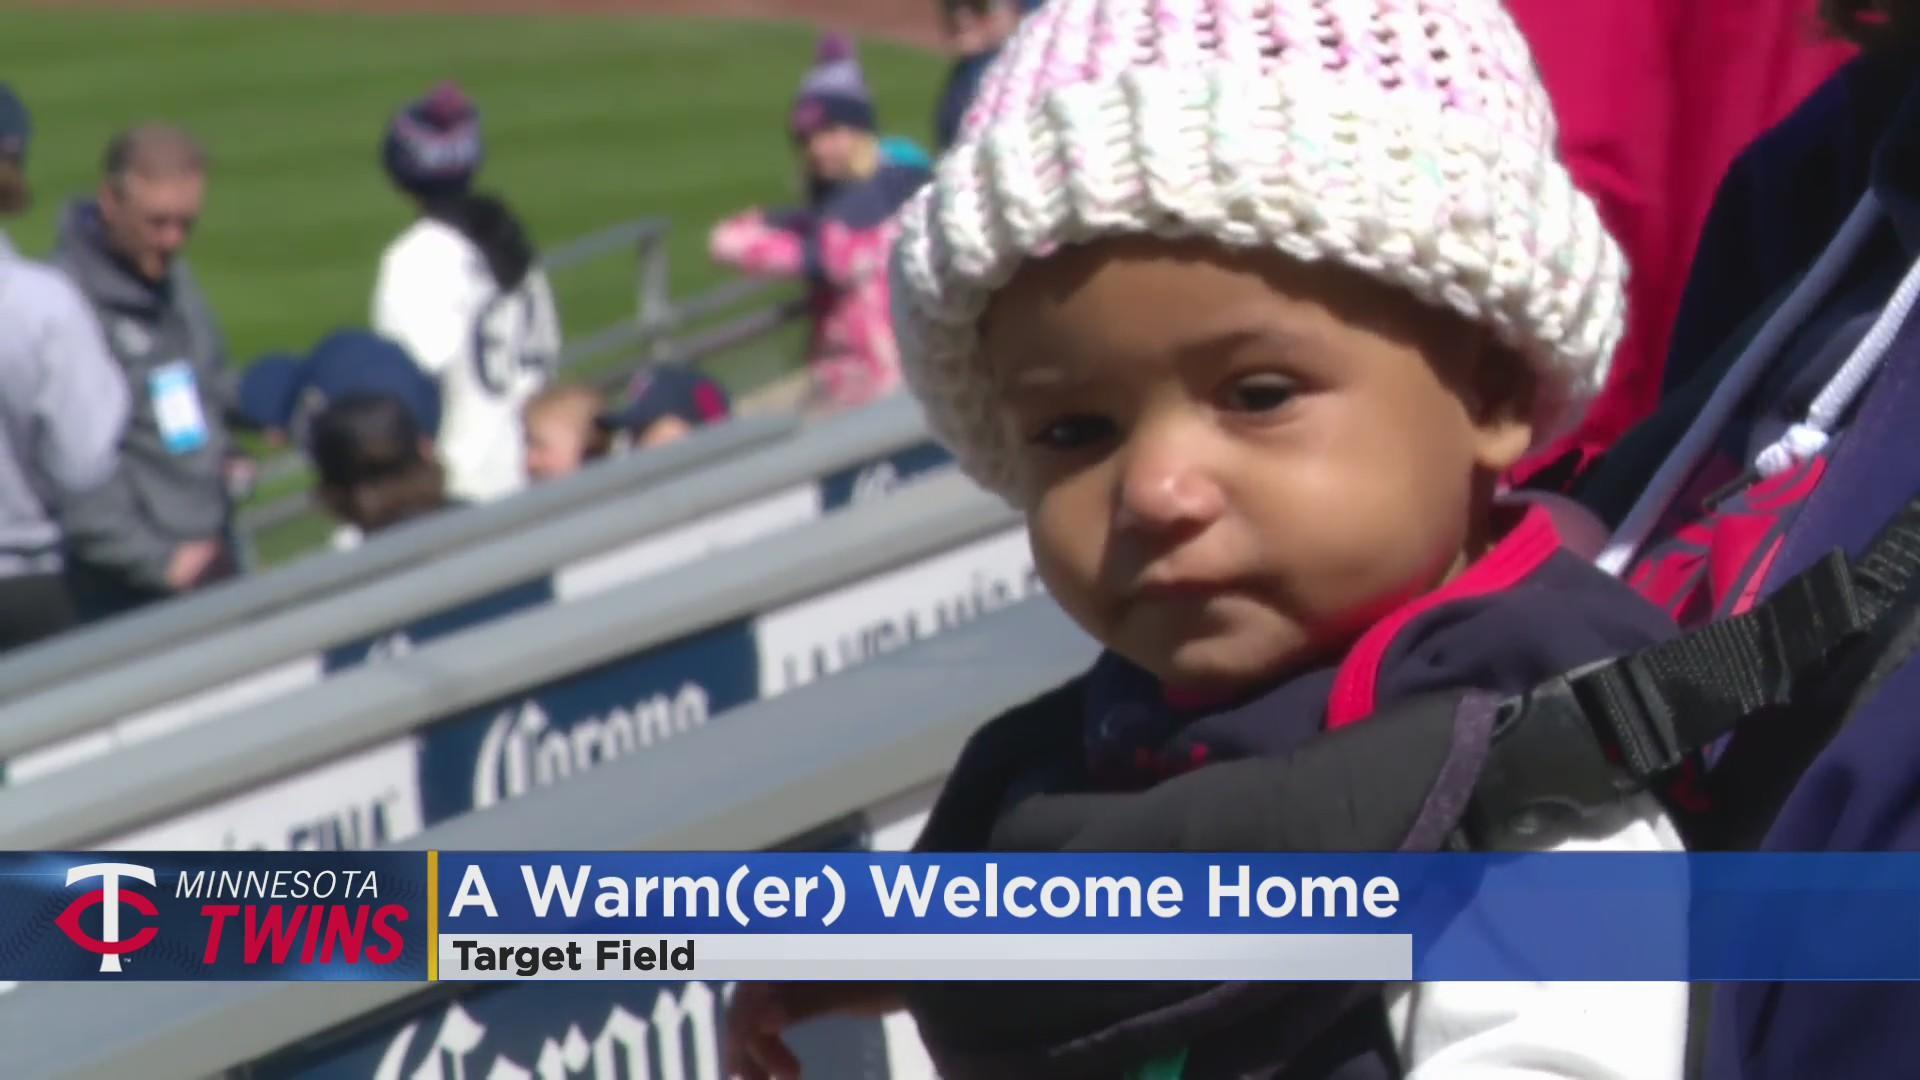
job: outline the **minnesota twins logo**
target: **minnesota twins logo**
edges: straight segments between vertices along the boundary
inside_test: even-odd
[[[155,872],[149,867],[125,863],[94,863],[69,868],[66,881],[68,888],[85,879],[100,878],[101,887],[75,899],[55,920],[56,926],[81,948],[101,956],[100,972],[121,972],[121,956],[147,947],[157,935],[157,927],[149,926],[124,939],[121,935],[121,906],[123,902],[139,913],[152,918],[158,915],[157,907],[149,897],[122,887],[123,878],[155,886]],[[95,905],[102,906],[102,934],[97,939],[81,927],[81,915]]]

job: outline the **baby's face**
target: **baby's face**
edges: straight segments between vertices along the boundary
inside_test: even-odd
[[[856,178],[863,149],[872,143],[873,137],[869,134],[850,127],[833,125],[812,133],[803,140],[800,147],[809,175],[826,182],[839,182]]]
[[[1232,253],[1213,245],[1130,238],[1077,247],[1026,266],[995,297],[982,331],[1006,431],[1013,445],[1038,568],[1058,602],[1090,633],[1170,686],[1215,694],[1244,691],[1341,648],[1385,612],[1442,583],[1483,550],[1492,479],[1522,455],[1531,439],[1523,388],[1484,334],[1403,294],[1339,269],[1304,267],[1274,253]]]
[[[526,418],[523,425],[526,470],[531,478],[537,481],[551,480],[574,472],[583,465],[588,434],[577,418],[546,411]]]

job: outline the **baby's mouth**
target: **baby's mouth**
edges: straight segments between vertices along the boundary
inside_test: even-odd
[[[1185,578],[1143,581],[1130,590],[1132,598],[1139,602],[1158,603],[1193,603],[1207,600],[1234,591],[1234,585],[1230,582],[1218,579]]]

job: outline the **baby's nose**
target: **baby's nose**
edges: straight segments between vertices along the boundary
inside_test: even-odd
[[[1116,501],[1116,525],[1123,529],[1167,530],[1200,527],[1219,517],[1225,508],[1224,492],[1199,460],[1170,441],[1159,447],[1144,447],[1129,453],[1121,471]]]

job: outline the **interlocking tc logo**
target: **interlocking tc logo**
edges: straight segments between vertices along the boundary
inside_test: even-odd
[[[122,970],[121,957],[145,947],[157,936],[157,927],[149,926],[123,940],[121,936],[121,905],[123,901],[138,912],[151,918],[158,916],[157,906],[147,896],[122,888],[122,879],[131,879],[154,887],[155,875],[151,868],[129,863],[97,863],[71,867],[66,882],[68,888],[85,879],[100,878],[102,883],[100,888],[76,898],[55,920],[57,926],[76,944],[87,951],[101,955],[100,972],[118,972]],[[80,922],[81,915],[95,905],[102,906],[102,937],[96,938],[83,929]]]

